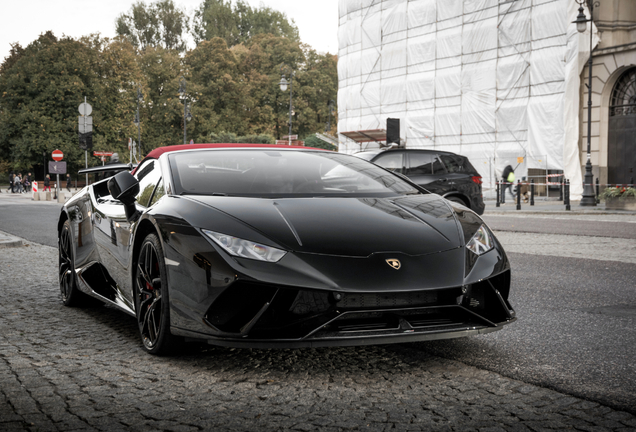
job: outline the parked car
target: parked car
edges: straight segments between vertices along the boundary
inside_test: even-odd
[[[400,176],[354,156],[304,147],[247,144],[199,144],[164,147],[151,151],[132,172],[125,171],[85,187],[63,205],[59,220],[59,279],[62,302],[68,306],[80,306],[96,299],[136,317],[143,347],[152,355],[172,352],[186,340],[235,347],[312,347],[392,343],[460,337],[496,331],[517,318],[508,300],[511,281],[509,259],[491,231],[475,212],[422,190]]]
[[[388,149],[359,152],[354,155],[390,170],[404,175],[416,184],[433,193],[440,195],[449,200],[463,205],[482,215],[485,209],[482,191],[482,177],[471,164],[467,157],[448,152],[432,150],[404,149]]]

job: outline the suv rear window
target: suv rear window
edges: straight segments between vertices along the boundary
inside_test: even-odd
[[[446,168],[449,173],[455,173],[464,172],[463,165],[464,160],[460,157],[455,155],[441,154],[440,157]]]

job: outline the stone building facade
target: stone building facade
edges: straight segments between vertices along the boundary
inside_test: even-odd
[[[599,178],[601,184],[623,184],[636,181],[636,0],[597,0],[595,4],[593,18],[601,40],[593,52],[592,83],[591,159],[593,167],[594,179]],[[586,161],[587,141],[588,65],[581,74],[580,144],[582,171]]]

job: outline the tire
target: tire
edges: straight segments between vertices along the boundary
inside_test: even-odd
[[[466,207],[468,207],[468,206],[464,200],[456,196],[451,196],[445,199],[449,200],[449,201],[457,203]]]
[[[170,327],[169,294],[166,272],[165,261],[161,245],[158,238],[155,234],[149,234],[143,241],[137,261],[134,280],[135,307],[140,337],[145,351],[154,355],[166,355],[174,353],[181,346],[182,339],[171,334]]]
[[[98,305],[100,302],[80,291],[77,285],[77,278],[74,265],[73,244],[73,240],[70,222],[66,220],[60,233],[58,244],[59,265],[58,270],[61,298],[63,305],[70,307],[81,307]]]

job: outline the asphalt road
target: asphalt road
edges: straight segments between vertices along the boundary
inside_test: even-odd
[[[569,241],[588,242],[593,249],[594,236],[620,240],[636,238],[635,217],[627,217],[574,215],[570,217],[527,214],[523,217],[513,216],[486,215],[485,219],[494,231],[506,231],[506,239],[514,238],[514,233],[542,233],[555,239],[548,252],[534,253],[509,252],[513,270],[513,285],[510,301],[517,311],[519,320],[499,332],[476,337],[412,344],[406,349],[459,362],[511,378],[603,404],[612,408],[636,413],[636,263],[604,260],[602,249],[591,259],[565,257],[559,252]],[[56,247],[55,227],[60,205],[52,203],[19,202],[6,199],[0,201],[0,230],[43,244]],[[299,351],[301,362],[310,362],[302,353],[307,351]],[[262,361],[271,362],[273,357],[265,356]],[[328,355],[328,351],[321,351],[320,356]],[[376,354],[372,349],[371,362]]]
[[[57,223],[61,209],[62,204],[47,202],[29,202],[22,199],[9,199],[4,197],[0,201],[0,230],[37,243],[43,244],[48,246],[57,247]]]
[[[519,317],[517,322],[496,333],[475,337],[417,344],[418,348],[426,352],[499,373],[505,376],[580,397],[601,402],[606,405],[636,412],[636,264],[511,253],[509,257],[513,271],[513,283],[510,300]]]

